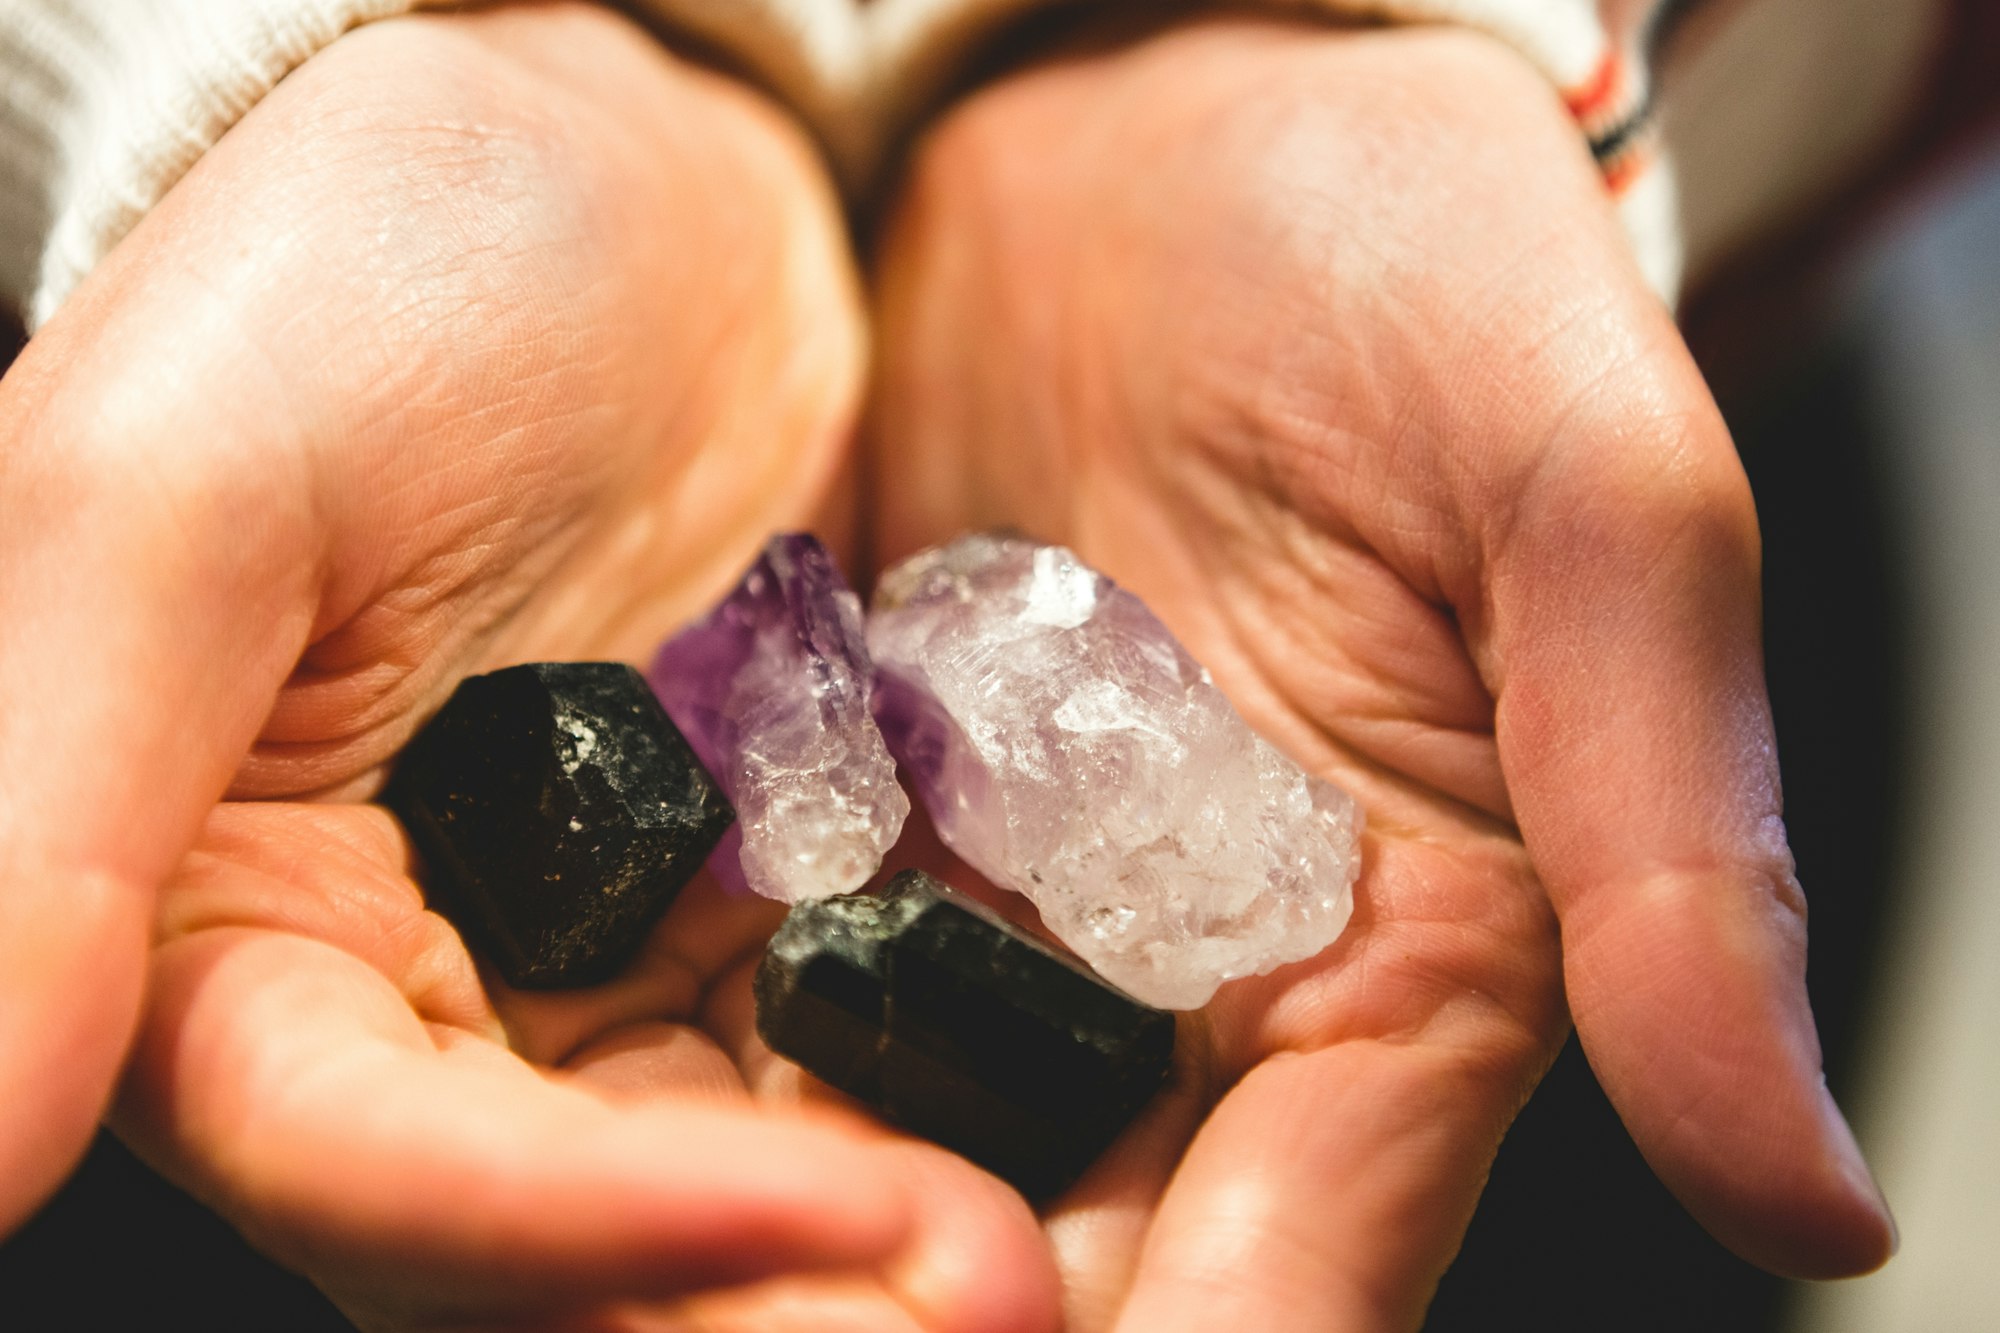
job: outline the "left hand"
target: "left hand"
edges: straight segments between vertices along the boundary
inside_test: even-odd
[[[645,659],[662,635],[725,587],[770,531],[845,514],[867,336],[838,209],[805,137],[770,104],[596,5],[549,4],[385,21],[338,40],[284,80],[170,191],[42,330],[0,386],[0,895],[1,1227],[57,1179],[96,1121],[146,990],[112,1123],[142,1156],[373,1329],[718,1328],[1044,1330],[1055,1320],[1054,1282],[1041,1233],[1017,1197],[964,1162],[853,1117],[758,1103],[739,1070],[732,1020],[775,905],[727,901],[704,879],[687,888],[628,971],[591,992],[524,996],[482,977],[454,930],[423,907],[405,837],[368,795],[396,751],[462,675],[528,659]]]
[[[1175,1085],[1048,1216],[1076,1329],[1413,1329],[1462,1235],[1501,1136],[1575,1022],[1594,1068],[1652,1166],[1714,1234],[1750,1259],[1790,1275],[1854,1274],[1887,1257],[1892,1225],[1821,1075],[1803,983],[1803,902],[1785,845],[1761,667],[1755,512],[1724,426],[1665,309],[1643,283],[1577,131],[1541,78],[1491,39],[1443,29],[1351,30],[1215,18],[1019,73],[957,107],[926,140],[882,246],[874,499],[882,561],[970,527],[1010,524],[1067,544],[1150,601],[1263,733],[1361,798],[1371,826],[1352,924],[1323,956],[1229,986],[1185,1024]]]

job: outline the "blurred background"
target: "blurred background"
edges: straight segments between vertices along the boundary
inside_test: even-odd
[[[1872,1278],[1813,1287],[1787,1285],[1741,1263],[1706,1238],[1646,1171],[1572,1042],[1506,1142],[1461,1257],[1444,1281],[1427,1327],[1435,1333],[1496,1328],[1732,1333],[1990,1333],[2000,1314],[2000,1047],[1989,1028],[2000,1016],[2000,490],[2000,133],[1994,133],[2000,61],[1980,59],[1965,86],[1930,111],[1878,172],[1793,231],[1704,280],[1683,313],[1690,339],[1728,415],[1756,494],[1766,540],[1767,655],[1793,843],[1811,903],[1810,983],[1832,1088],[1854,1119],[1901,1225],[1902,1254]],[[0,1251],[0,1327],[103,1330],[145,1324],[300,1331],[349,1328],[307,1283],[261,1260],[221,1222],[151,1174],[106,1136],[65,1191]],[[19,345],[18,332],[0,327],[0,366]]]

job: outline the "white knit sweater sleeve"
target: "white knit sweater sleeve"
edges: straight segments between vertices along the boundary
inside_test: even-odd
[[[32,328],[47,319],[64,297],[225,131],[295,66],[357,23],[409,10],[418,0],[0,0],[0,297],[20,310]]]
[[[1349,20],[1448,23],[1478,28],[1517,48],[1559,88],[1603,169],[1643,269],[1663,295],[1675,292],[1689,242],[1697,262],[1839,172],[1908,101],[1945,0],[1395,0],[1263,0],[1267,7]],[[0,298],[37,327],[206,150],[283,75],[357,24],[417,9],[427,0],[0,0]],[[857,192],[881,177],[882,159],[937,103],[983,46],[1047,0],[623,0],[661,24],[723,50],[792,106],[820,137],[844,183]],[[1721,14],[1684,57],[1661,57],[1666,17]]]

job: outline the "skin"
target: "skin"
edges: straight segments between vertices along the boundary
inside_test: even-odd
[[[0,386],[1,697],[33,704],[0,710],[0,960],[10,1002],[0,1010],[0,1223],[19,1220],[54,1186],[86,1142],[132,1040],[113,1124],[149,1161],[325,1289],[366,1328],[761,1328],[1027,1330],[1054,1326],[1055,1272],[1027,1207],[990,1176],[848,1113],[753,1100],[733,1055],[701,1026],[743,993],[742,968],[776,916],[694,885],[620,983],[585,997],[520,997],[482,979],[451,928],[424,910],[405,841],[387,812],[365,803],[388,759],[462,675],[525,659],[645,659],[665,633],[719,594],[773,527],[842,528],[853,494],[845,469],[865,374],[866,326],[838,213],[811,149],[780,114],[727,80],[668,58],[647,35],[591,6],[552,6],[381,24],[347,37],[286,80],[182,180],[38,336]]]
[[[0,1223],[26,1215],[76,1157],[134,1037],[113,1123],[146,1157],[375,1329],[1412,1328],[1468,1217],[1495,1144],[1574,1018],[1596,1067],[1655,1166],[1720,1237],[1783,1272],[1867,1269],[1890,1248],[1889,1220],[1822,1086],[1802,986],[1802,902],[1784,850],[1756,642],[1756,529],[1727,437],[1664,311],[1643,289],[1572,127],[1536,76],[1478,38],[1211,21],[1019,74],[964,103],[923,145],[880,252],[880,361],[860,528],[844,452],[862,396],[866,335],[837,217],[807,146],[765,105],[593,9],[554,6],[376,25],[341,40],[265,99],[117,249],[0,382],[0,612],[13,633],[0,662],[0,733],[0,820],[0,1081],[21,1094],[0,1133]],[[483,975],[422,900],[395,822],[367,801],[386,761],[462,675],[519,660],[644,656],[727,584],[769,530],[811,524],[884,561],[969,525],[1008,521],[1071,544],[1152,601],[1265,733],[1363,798],[1372,826],[1354,924],[1328,955],[1228,989],[1185,1024],[1176,1079],[1124,1141],[1040,1221],[991,1177],[862,1119],[755,1042],[747,976],[777,910],[691,885],[628,975],[590,994],[521,996]]]
[[[1824,1084],[1803,984],[1805,902],[1786,847],[1759,646],[1758,540],[1750,496],[1724,426],[1664,307],[1645,287],[1576,130],[1545,81],[1491,40],[1437,29],[1345,31],[1233,17],[1072,52],[981,90],[927,135],[881,246],[871,495],[877,558],[885,562],[965,528],[1007,523],[1067,544],[1148,599],[1261,731],[1360,797],[1371,821],[1353,924],[1322,957],[1227,987],[1183,1028],[1181,1077],[1129,1139],[1047,1215],[1074,1329],[1413,1329],[1461,1238],[1499,1139],[1574,1023],[1593,1067],[1654,1169],[1719,1240],[1775,1272],[1823,1278],[1875,1268],[1894,1246],[1890,1217]]]

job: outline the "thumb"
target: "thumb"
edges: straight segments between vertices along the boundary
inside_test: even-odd
[[[279,504],[268,466],[229,456],[227,423],[192,413],[184,386],[157,393],[169,372],[152,347],[128,347],[120,329],[80,309],[36,338],[0,384],[0,781],[0,1100],[0,1233],[19,1223],[51,1193],[90,1141],[137,1018],[154,887],[174,866],[238,765],[308,634],[313,610],[310,518]]]
[[[1668,369],[1634,411],[1573,413],[1504,530],[1489,537],[1483,650],[1495,686],[1500,757],[1524,839],[1560,917],[1568,994],[1580,1038],[1598,1076],[1652,1167],[1711,1232],[1746,1258],[1786,1275],[1825,1277],[1869,1270],[1893,1249],[1893,1224],[1844,1121],[1825,1089],[1805,983],[1805,903],[1785,840],[1772,728],[1760,653],[1759,548],[1753,505],[1727,433],[1685,356],[1649,360]]]

